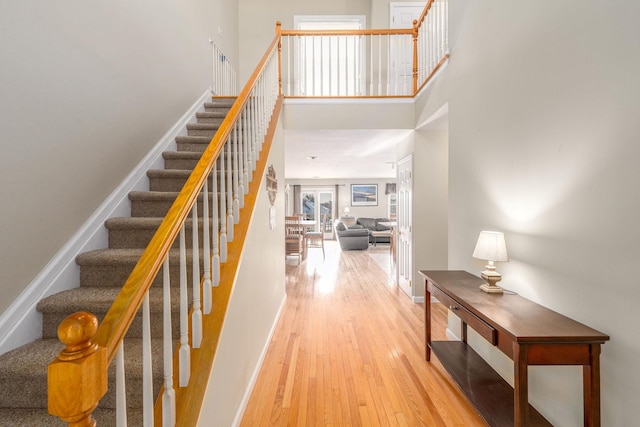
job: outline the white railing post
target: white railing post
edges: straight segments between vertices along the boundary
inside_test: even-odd
[[[116,427],[127,427],[127,415],[126,392],[125,365],[124,356],[124,340],[118,347],[116,354]]]
[[[221,256],[219,252],[219,214],[218,203],[219,203],[217,178],[218,170],[217,166],[218,160],[214,161],[211,177],[212,175],[212,201],[211,205],[212,209],[212,226],[211,224],[212,233],[213,253],[211,266],[212,270],[212,275],[211,286],[218,286],[220,279],[220,268]]]
[[[197,212],[198,201],[195,198],[192,208],[192,295],[193,302],[191,322],[192,348],[200,348],[202,337],[202,316],[200,296],[200,286],[201,282],[200,271],[199,240],[199,222]],[[206,255],[203,261],[206,269],[209,263],[209,259]],[[203,228],[203,243],[204,237],[209,231]],[[204,222],[205,215],[203,213],[203,226],[205,225]],[[207,194],[202,196],[206,201]],[[208,251],[202,250],[204,254]],[[206,189],[206,180],[204,185]]]
[[[203,314],[210,314],[212,305],[212,290],[211,269],[212,265],[211,252],[211,245],[210,238],[211,234],[209,210],[209,206],[208,175],[204,182],[202,191],[203,195],[203,260],[204,264],[203,266],[204,278],[202,287],[203,293],[202,298]],[[199,348],[201,341],[197,346],[194,338],[194,348]],[[200,320],[201,329],[202,331],[202,320]]]
[[[175,412],[176,405],[175,396],[175,391],[173,387],[173,366],[172,343],[171,301],[169,266],[169,255],[165,257],[163,268],[163,351],[164,373],[164,390],[162,398],[162,425],[171,427],[175,426],[176,421]]]
[[[239,122],[238,120],[234,126],[233,137],[233,146],[231,150],[231,153],[233,156],[231,160],[232,165],[233,187],[233,205],[232,209],[233,213],[234,224],[237,224],[239,221],[239,211],[240,207],[239,194],[239,177],[238,154],[238,146],[240,143],[240,139],[238,130]]]
[[[226,205],[225,173],[224,146],[223,146],[218,159],[220,162],[220,177],[219,181],[220,203],[219,213],[220,225],[220,262],[226,262],[227,258],[227,244],[228,240],[227,233],[227,218],[225,213]]]
[[[149,292],[147,291],[144,297],[142,307],[142,352],[143,374],[143,423],[144,427],[154,427],[154,405],[153,380],[152,357],[150,322],[150,315]]]
[[[190,349],[188,337],[189,332],[188,327],[188,305],[187,282],[187,262],[186,255],[185,228],[184,223],[179,233],[180,269],[180,289],[179,294],[180,312],[180,344],[178,361],[179,363],[179,383],[180,387],[184,387],[188,385],[190,373]]]
[[[234,236],[234,226],[235,222],[233,212],[233,170],[231,159],[232,156],[231,151],[231,146],[233,143],[231,135],[225,144],[226,152],[227,174],[226,182],[227,184],[226,192],[227,191],[226,201],[227,201],[227,242],[233,242]]]

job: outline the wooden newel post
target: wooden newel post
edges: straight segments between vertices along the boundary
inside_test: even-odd
[[[68,423],[69,427],[91,427],[96,426],[96,421],[92,418],[92,413],[107,390],[107,356],[106,349],[99,346],[92,341],[98,327],[98,320],[92,313],[79,312],[71,315],[62,322],[58,329],[58,336],[60,340],[66,347],[54,361],[48,366],[48,410],[50,414],[58,417]]]

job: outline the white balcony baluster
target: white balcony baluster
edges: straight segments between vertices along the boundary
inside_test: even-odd
[[[176,420],[175,410],[176,406],[175,393],[173,386],[173,359],[172,348],[171,303],[170,278],[169,271],[169,258],[167,255],[164,260],[163,271],[163,350],[164,372],[164,391],[162,397],[162,425],[171,427],[175,426]]]

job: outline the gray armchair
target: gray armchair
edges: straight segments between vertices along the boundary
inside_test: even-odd
[[[369,230],[359,225],[355,225],[348,227],[338,219],[333,223],[338,241],[342,250],[358,250],[367,249],[369,245]]]

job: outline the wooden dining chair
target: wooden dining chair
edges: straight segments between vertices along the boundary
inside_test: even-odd
[[[306,249],[313,248],[321,248],[323,255],[323,260],[325,258],[324,243],[324,229],[326,222],[328,214],[322,214],[320,217],[319,232],[315,231],[305,232],[305,241]]]
[[[303,258],[304,244],[304,231],[301,225],[299,216],[285,216],[285,257],[291,255],[298,256],[298,266]]]

